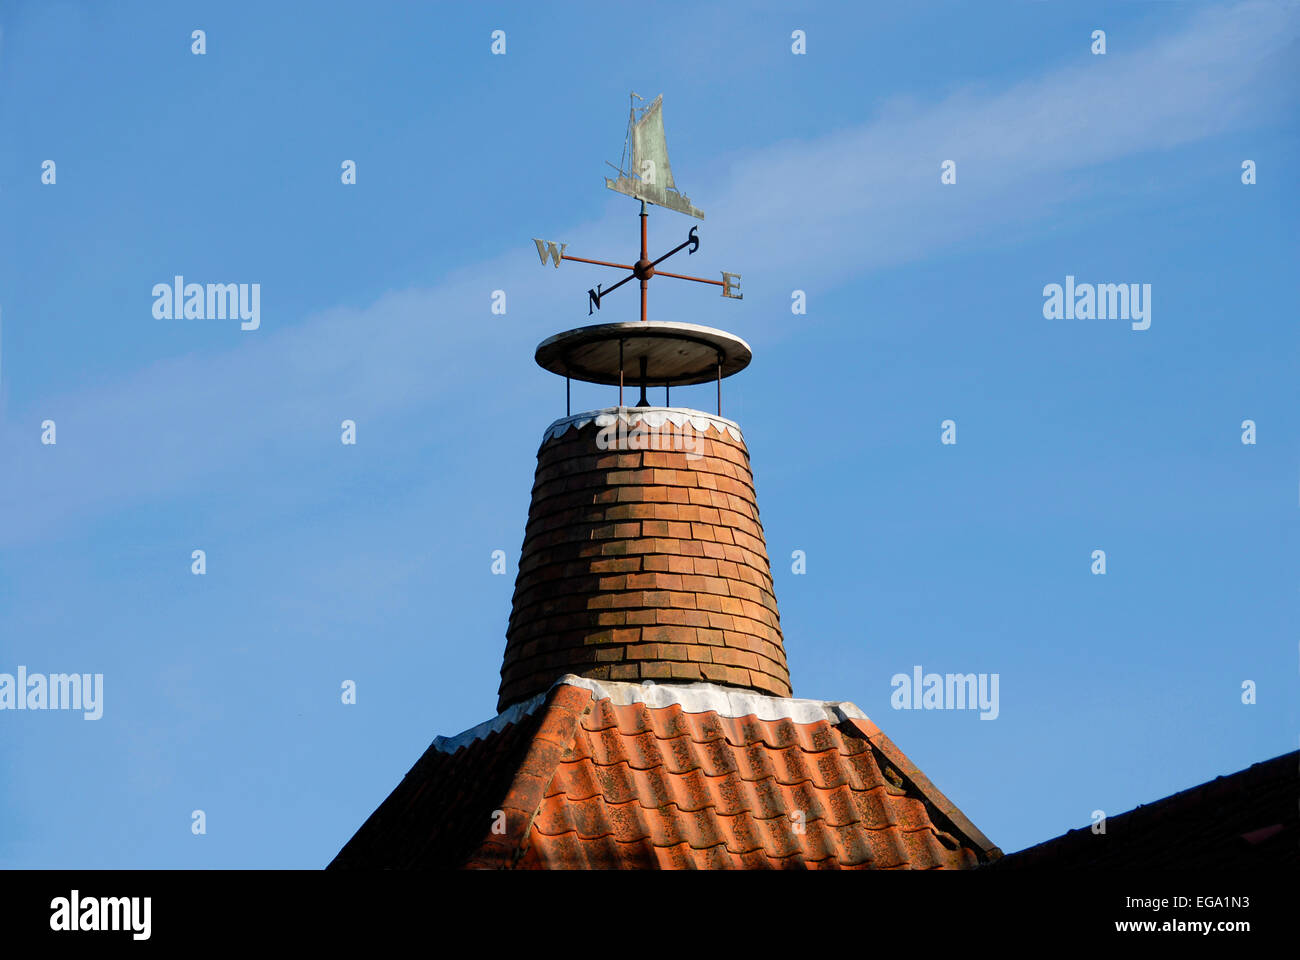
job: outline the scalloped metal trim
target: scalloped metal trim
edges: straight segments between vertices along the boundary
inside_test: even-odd
[[[517,722],[539,708],[555,686],[566,685],[588,689],[596,700],[608,698],[616,705],[624,706],[640,702],[654,709],[676,704],[686,713],[716,712],[721,717],[736,718],[753,715],[760,721],[790,720],[802,724],[825,720],[833,726],[850,719],[870,720],[854,703],[790,698],[778,698],[708,683],[666,684],[600,681],[569,674],[558,678],[548,690],[513,705],[497,716],[455,736],[434,738],[433,748],[444,753],[453,753],[457,750]]]
[[[735,422],[719,416],[687,408],[653,407],[610,407],[569,416],[555,421],[544,431],[542,444],[560,437],[571,428],[579,429],[593,422],[599,427],[611,425],[616,416],[630,427],[636,423],[643,422],[652,429],[659,429],[666,421],[681,429],[688,421],[697,432],[705,432],[711,426],[720,433],[725,430],[738,442],[743,444],[744,440],[739,426]]]

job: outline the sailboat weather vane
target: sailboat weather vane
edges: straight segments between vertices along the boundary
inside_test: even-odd
[[[643,100],[632,92],[633,103],[630,107],[627,134],[616,180],[605,178],[607,188],[640,200],[640,257],[634,265],[567,255],[567,245],[533,238],[543,265],[552,259],[557,270],[562,260],[567,260],[631,271],[629,275],[605,289],[599,284],[588,291],[589,315],[600,308],[602,299],[633,279],[640,280],[641,300],[641,321],[647,321],[647,282],[655,275],[720,286],[723,298],[744,299],[739,290],[740,275],[723,271],[721,281],[657,270],[658,265],[683,249],[689,248],[688,255],[700,248],[696,226],[690,229],[687,240],[653,261],[649,260],[647,237],[647,204],[657,205],[703,220],[705,215],[676,189],[667,153],[662,113],[662,93],[637,118],[635,100]],[[622,165],[627,159],[628,145],[631,149],[630,172],[625,172]]]
[[[693,255],[701,245],[696,226],[690,228],[686,240],[652,261],[649,257],[647,231],[648,205],[660,206],[702,220],[705,214],[677,189],[667,155],[662,112],[662,94],[638,113],[636,100],[644,100],[633,92],[624,147],[617,178],[605,178],[606,187],[640,201],[640,256],[633,264],[569,255],[565,244],[533,238],[543,266],[550,260],[557,269],[566,260],[629,272],[609,287],[598,284],[588,291],[588,315],[601,308],[603,299],[632,280],[639,281],[641,296],[640,322],[603,323],[566,331],[544,340],[536,349],[537,364],[566,378],[566,410],[569,380],[619,385],[619,409],[623,410],[623,391],[629,363],[635,363],[641,394],[637,407],[648,407],[646,387],[663,385],[667,408],[669,387],[717,381],[718,411],[721,415],[721,380],[747,367],[752,355],[745,341],[725,331],[690,323],[650,320],[647,315],[648,281],[657,276],[719,286],[724,298],[740,300],[740,275],[723,271],[720,280],[664,271],[659,265],[684,249]]]

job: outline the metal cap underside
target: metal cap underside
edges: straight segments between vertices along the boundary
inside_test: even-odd
[[[535,358],[540,366],[559,375],[591,383],[616,385],[620,383],[620,341],[622,345],[622,369],[624,383],[635,384],[641,381],[640,360],[646,359],[646,384],[675,386],[710,382],[717,379],[720,359],[722,377],[730,376],[747,367],[753,355],[746,341],[722,330],[688,323],[653,321],[630,321],[587,326],[567,331],[548,338],[537,347]]]

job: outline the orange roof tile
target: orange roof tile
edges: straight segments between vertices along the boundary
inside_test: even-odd
[[[1001,854],[853,705],[729,693],[711,685],[660,687],[592,681],[568,676],[545,693],[452,740],[439,739],[336,857],[332,868],[392,867],[713,869],[724,868],[971,868]]]

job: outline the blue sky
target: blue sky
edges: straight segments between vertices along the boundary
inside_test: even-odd
[[[326,864],[437,735],[452,735],[491,717],[538,440],[564,408],[563,383],[531,360],[540,339],[583,323],[597,267],[540,268],[532,236],[564,241],[579,255],[633,255],[637,204],[602,187],[622,145],[629,92],[662,94],[676,183],[707,215],[693,269],[742,273],[744,301],[723,300],[690,284],[651,286],[651,316],[724,327],[754,346],[753,366],[724,385],[724,414],[739,421],[750,446],[796,696],[856,702],[994,842],[1008,853],[1297,746],[1297,561],[1296,106],[1300,8],[1288,3],[665,5],[655,18],[619,4],[48,4],[0,7],[0,669],[104,673],[104,715],[0,711],[0,867],[316,867]],[[261,329],[244,333],[236,320],[155,320],[151,288],[179,274],[192,281],[261,283]],[[1000,715],[890,709],[891,676],[924,669],[1000,675]],[[1151,329],[1116,320],[1044,320],[1042,288],[1066,279],[1152,284]],[[659,209],[650,216],[651,248],[676,246],[694,221]],[[611,389],[575,384],[575,411],[614,403]],[[710,386],[674,391],[674,403],[712,409]],[[637,298],[614,295],[600,319],[633,319]],[[940,421],[956,420],[958,444],[940,444]],[[341,420],[357,421],[357,445],[340,444]],[[190,574],[191,550],[207,551],[207,575]],[[494,549],[507,551],[509,575],[490,574]],[[207,54],[191,54],[191,30],[206,30]],[[507,54],[490,54],[492,30],[506,30]],[[357,705],[340,703],[341,681],[357,682]],[[41,444],[42,420],[56,420],[57,445]],[[791,54],[792,30],[807,31],[807,54]],[[507,291],[507,315],[490,313],[494,289]],[[1094,29],[1106,30],[1107,54],[1089,53]],[[794,289],[807,291],[808,314],[791,314]],[[1090,573],[1093,550],[1106,550],[1107,575]],[[340,184],[342,161],[357,162],[357,184]],[[791,574],[791,551],[807,552],[807,574]],[[206,811],[207,835],[191,834],[192,810]],[[1245,418],[1257,422],[1258,443],[1240,442]],[[1258,183],[1241,184],[1242,161],[1256,162]],[[957,184],[939,183],[946,159],[957,162]],[[40,183],[44,160],[57,162],[57,183]]]

